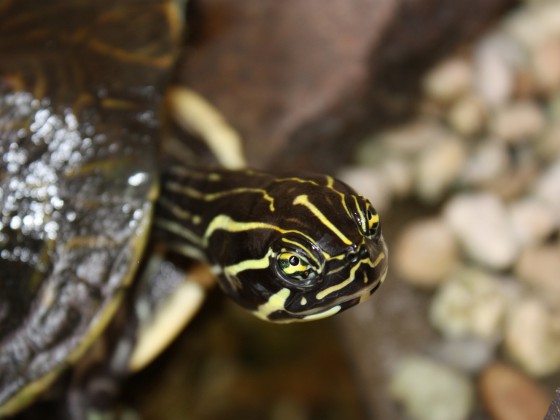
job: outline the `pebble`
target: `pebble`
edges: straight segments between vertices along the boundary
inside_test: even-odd
[[[415,173],[416,189],[418,196],[424,201],[428,203],[432,203],[441,199],[451,185],[458,179],[467,159],[466,150],[463,142],[450,132],[446,139],[441,141],[420,153],[417,160]]]
[[[522,54],[518,45],[510,39],[498,33],[494,33],[482,39],[477,45],[474,54],[475,77],[474,82],[475,90],[480,97],[491,107],[496,107],[505,104],[513,95],[515,88],[515,76],[514,69]]]
[[[416,286],[426,288],[432,288],[438,285],[451,273],[458,263],[459,256],[457,243],[449,227],[441,220],[436,218],[416,222],[409,225],[398,240],[395,246],[395,256],[394,260],[397,271],[405,280]]]
[[[494,337],[499,336],[508,304],[512,298],[513,289],[509,287],[505,280],[494,275],[476,268],[463,268],[455,274],[438,289],[432,301],[429,314],[431,322],[445,337],[454,338],[473,336],[492,341]]]
[[[423,80],[424,97],[420,100],[418,117],[410,124],[376,135],[375,144],[368,146],[370,155],[357,157],[371,162],[383,175],[392,200],[417,197],[436,212],[441,203],[440,215],[410,222],[393,246],[395,273],[413,286],[434,292],[428,312],[430,324],[440,334],[421,348],[447,370],[452,367],[473,377],[481,373],[480,390],[492,419],[523,420],[542,418],[550,401],[537,387],[533,376],[559,375],[560,369],[560,162],[560,0],[526,0],[523,5],[474,45],[468,57],[463,51],[437,65]],[[393,381],[395,398],[403,402],[410,417],[420,419],[437,418],[430,409],[436,410],[440,403],[431,401],[431,380],[412,364],[409,385],[396,385],[400,367]],[[498,358],[516,364],[516,368],[498,364]],[[480,415],[479,405],[470,418]]]
[[[504,348],[508,356],[532,376],[546,376],[560,369],[560,314],[549,309],[538,298],[529,296],[522,299],[514,305],[512,305],[507,317],[504,342]]]
[[[552,304],[560,302],[560,246],[555,243],[532,248],[525,249],[521,254],[515,265],[515,274],[545,300]]]
[[[503,363],[493,363],[485,369],[480,378],[479,383],[480,393],[485,406],[493,420],[529,420],[542,419],[545,415],[552,397],[547,395],[533,380],[515,369]]]
[[[390,381],[389,390],[394,399],[402,403],[408,415],[415,420],[463,420],[467,418],[472,408],[474,397],[473,386],[466,375],[448,367],[424,357],[416,356],[411,356],[401,360]]]
[[[490,192],[498,198],[505,202],[511,201],[531,192],[534,183],[539,171],[539,167],[533,159],[524,159],[521,155],[530,153],[523,153],[529,151],[525,150],[518,151],[517,157],[511,159],[512,163],[510,170],[503,174],[503,175],[492,180],[485,185],[485,189]]]
[[[507,150],[504,144],[492,139],[487,139],[479,144],[471,153],[464,168],[463,172],[460,177],[462,183],[467,186],[476,187],[482,187],[488,184],[497,178],[501,177],[509,171],[510,167],[510,162]]]
[[[384,175],[395,198],[405,198],[411,194],[413,186],[413,172],[410,164],[405,159],[396,157],[390,157],[379,166]]]
[[[555,213],[551,207],[542,200],[532,197],[513,202],[509,207],[509,213],[513,230],[518,240],[523,247],[532,246],[542,243],[546,239],[550,237],[554,232],[558,230],[560,223],[560,219]]]
[[[369,200],[378,212],[383,212],[389,208],[392,200],[391,190],[385,176],[381,171],[374,168],[364,167],[350,167],[339,170],[338,178],[349,185]]]
[[[421,118],[404,126],[395,128],[384,133],[377,140],[387,151],[384,156],[395,154],[405,158],[413,157],[443,140],[449,139],[449,131],[435,121],[429,118]]]
[[[560,158],[548,167],[536,182],[536,184],[534,188],[536,196],[551,205],[555,213],[560,216]]]
[[[505,32],[528,48],[533,49],[546,40],[560,36],[560,3],[556,1],[542,1],[535,4],[531,7],[522,8],[520,12],[511,14],[509,18],[505,20],[504,25]]]
[[[456,57],[444,61],[429,71],[423,81],[423,87],[427,96],[439,102],[446,103],[456,99],[469,90],[471,86],[473,78],[473,71],[471,63],[465,59]]]
[[[532,59],[534,78],[542,91],[547,92],[560,88],[560,38],[547,40],[540,45],[539,44],[533,52]]]
[[[450,110],[448,116],[449,123],[454,130],[463,136],[470,137],[480,132],[483,128],[486,120],[484,103],[481,99],[474,95],[469,95],[462,98],[455,103]]]
[[[511,266],[518,253],[519,246],[510,224],[506,207],[496,196],[488,193],[463,193],[455,196],[447,203],[444,210],[445,218],[458,238],[468,256],[481,264],[494,269],[505,269]]]
[[[490,124],[490,130],[493,135],[500,139],[510,143],[515,143],[530,140],[534,138],[544,129],[546,121],[542,111],[535,103],[528,101],[519,101],[503,107],[496,113]]]
[[[495,350],[497,346],[497,340],[482,339],[478,337],[470,336],[469,337],[449,338],[437,342],[430,348],[429,352],[435,359],[440,360],[448,365],[468,373],[475,374],[493,360]]]

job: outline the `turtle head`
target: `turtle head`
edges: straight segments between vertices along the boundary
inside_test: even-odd
[[[330,177],[314,176],[315,177],[277,179],[266,188],[266,194],[253,194],[254,202],[243,207],[251,209],[248,216],[250,222],[227,221],[221,226],[225,234],[219,235],[220,247],[228,260],[235,259],[235,264],[221,264],[222,272],[221,286],[236,301],[262,319],[279,322],[305,321],[323,318],[337,313],[367,299],[382,283],[387,271],[387,249],[383,238],[378,214],[370,203],[345,184]],[[236,234],[229,243],[228,232]]]

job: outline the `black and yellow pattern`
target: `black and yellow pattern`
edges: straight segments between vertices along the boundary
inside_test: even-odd
[[[262,319],[280,322],[319,319],[339,312],[362,301],[373,293],[384,279],[387,269],[387,251],[381,232],[378,215],[371,204],[345,184],[328,176],[276,176],[250,170],[229,170],[218,168],[189,168],[174,166],[162,178],[162,192],[156,226],[166,236],[168,244],[183,254],[208,261],[219,275],[221,288],[240,304]]]

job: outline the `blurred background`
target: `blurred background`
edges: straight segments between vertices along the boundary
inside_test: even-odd
[[[560,0],[353,0],[259,1],[191,0],[188,6],[188,30],[174,81],[196,90],[218,108],[242,137],[252,167],[334,173],[369,198],[379,212],[390,251],[390,272],[384,286],[368,301],[332,319],[299,325],[271,325],[255,319],[236,307],[216,289],[193,322],[153,365],[127,380],[121,403],[131,409],[130,418],[163,419],[362,419],[385,420],[542,419],[560,383],[560,79]]]

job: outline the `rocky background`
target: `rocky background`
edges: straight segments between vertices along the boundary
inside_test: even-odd
[[[342,178],[370,196],[382,209],[382,214],[391,213],[390,222],[402,223],[392,243],[392,278],[374,306],[358,308],[342,319],[343,331],[349,338],[350,348],[362,356],[355,359],[367,388],[372,412],[380,418],[400,418],[404,411],[412,419],[521,418],[542,419],[560,381],[560,239],[560,1],[531,1],[508,13],[500,22],[473,43],[446,57],[423,76],[418,112],[409,122],[374,135],[362,143],[356,155],[357,165],[340,172]],[[373,374],[366,371],[366,352],[383,361]],[[379,321],[384,327],[371,333],[364,346],[364,335]]]

